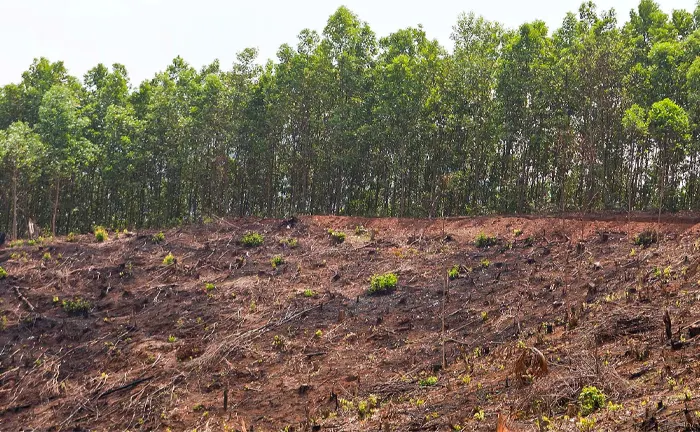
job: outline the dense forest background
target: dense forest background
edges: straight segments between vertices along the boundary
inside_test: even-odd
[[[133,88],[124,65],[96,65],[81,80],[69,75],[63,63],[37,58],[17,83],[0,88],[0,230],[23,234],[28,217],[59,233],[88,230],[95,224],[117,227],[165,226],[221,215],[341,214],[375,216],[432,216],[583,210],[698,210],[700,203],[700,6],[693,11],[676,10],[668,15],[652,0],[642,0],[627,22],[619,24],[615,11],[600,11],[589,1],[563,19],[562,26],[551,33],[541,20],[510,29],[471,14],[460,15],[453,29],[453,53],[427,37],[421,27],[403,29],[379,39],[367,24],[343,6],[330,17],[322,35],[306,29],[299,34],[297,46],[281,45],[277,61],[258,66],[254,49],[243,50],[227,71],[216,61],[198,71],[179,58],[153,78]]]

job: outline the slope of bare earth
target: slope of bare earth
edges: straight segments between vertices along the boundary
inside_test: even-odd
[[[154,231],[114,235],[98,244],[92,234],[0,249],[0,265],[9,273],[0,283],[0,430],[307,431],[378,431],[450,430],[495,431],[499,413],[509,418],[510,430],[690,431],[700,423],[700,272],[700,228],[695,217],[677,217],[656,225],[653,217],[602,215],[588,218],[504,217],[424,220],[303,217],[294,221],[238,219],[168,230],[162,243],[153,242]],[[383,295],[367,295],[370,276],[389,272],[398,275],[398,288]],[[585,386],[594,386],[607,397],[585,418],[579,396]],[[247,249],[238,240],[249,230],[264,234],[264,245]],[[659,241],[645,248],[633,244],[636,234],[656,229]],[[480,233],[497,237],[494,245],[479,249],[474,241]],[[345,243],[333,245],[326,230],[330,228],[347,233]],[[665,335],[664,312],[669,311],[671,341]],[[456,265],[460,276],[450,281],[445,274]],[[291,238],[299,240],[296,249],[280,241]],[[274,268],[270,260],[279,254],[284,262]],[[162,262],[170,252],[176,260],[171,266]]]

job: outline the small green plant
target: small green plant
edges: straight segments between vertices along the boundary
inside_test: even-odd
[[[153,243],[158,244],[159,244],[165,241],[165,235],[163,232],[159,232],[159,233],[154,234],[151,239]]]
[[[27,245],[30,246],[35,246],[37,243],[37,241],[33,239],[31,239],[27,241]]]
[[[163,264],[167,266],[170,266],[176,263],[176,259],[172,253],[169,253],[163,260]]]
[[[521,236],[523,232],[522,229],[515,229],[513,230],[513,234],[516,238],[517,237]]]
[[[585,417],[601,408],[605,407],[606,398],[605,394],[595,386],[585,386],[581,391],[578,399],[581,410],[581,414]]]
[[[422,387],[428,387],[436,385],[439,379],[435,376],[429,376],[419,381],[419,385]]]
[[[489,267],[490,266],[490,262],[489,260],[484,258],[481,262],[481,267],[485,269]]]
[[[62,307],[64,311],[72,315],[87,315],[92,306],[90,302],[79,297],[72,300],[64,300],[62,303]]]
[[[476,237],[475,241],[475,245],[479,248],[484,248],[495,245],[497,241],[495,237],[487,235],[483,233],[481,233]]]
[[[71,242],[76,242],[77,240],[77,236],[74,232],[71,232],[67,235],[66,240],[66,241]]]
[[[206,283],[205,286],[205,291],[209,293],[215,290],[216,288],[215,284],[211,283]]]
[[[383,293],[393,289],[397,286],[398,281],[398,277],[393,273],[388,273],[383,275],[373,275],[370,279],[370,286],[368,290],[368,294],[374,294]]]
[[[50,252],[45,252],[42,257],[42,260],[46,261],[50,261],[51,260],[51,256]]]
[[[634,239],[634,244],[646,248],[658,241],[658,233],[652,230],[648,230],[638,234]]]
[[[107,240],[108,240],[108,234],[105,228],[101,227],[96,227],[94,231],[95,238],[97,242],[103,242]]]
[[[173,335],[169,335],[167,340],[169,344],[170,343],[175,343],[177,341],[177,337]]]
[[[341,244],[345,241],[346,237],[346,233],[339,231],[335,231],[329,228],[328,233],[329,235],[333,244]]]
[[[284,260],[282,256],[278,255],[277,255],[273,257],[270,262],[273,269],[277,269],[276,268],[284,263]]]
[[[316,338],[320,338],[324,335],[323,334],[322,330],[318,329],[317,331],[316,329],[315,336]]]
[[[16,240],[8,243],[8,247],[12,248],[25,246],[24,245],[24,241],[22,240]]]
[[[474,414],[473,417],[475,420],[480,422],[484,420],[485,418],[485,413],[483,409],[479,408],[478,408]]]
[[[0,267],[0,280],[4,279],[8,276],[8,272],[2,267]]]
[[[273,340],[272,345],[277,348],[284,348],[285,344],[285,341],[283,337],[279,335],[275,335],[273,338]]]
[[[488,312],[484,311],[482,311],[481,314],[481,318],[483,322],[486,322],[488,319]]]
[[[284,239],[280,240],[280,244],[284,247],[287,247],[291,249],[294,249],[298,247],[298,240],[294,238],[286,238],[288,239]]]
[[[450,280],[454,280],[458,278],[460,276],[459,265],[454,265],[448,272],[448,276]]]
[[[255,232],[247,232],[241,239],[241,243],[246,247],[257,247],[262,245],[264,241],[264,237],[262,234]]]
[[[590,432],[594,430],[596,422],[596,419],[592,417],[591,418],[587,418],[581,417],[577,423],[577,425],[578,429],[582,432]]]
[[[308,288],[304,290],[303,295],[305,297],[310,298],[316,296],[316,292],[309,288]]]

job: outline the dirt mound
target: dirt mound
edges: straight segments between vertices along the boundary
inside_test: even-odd
[[[113,234],[102,244],[87,235],[0,248],[0,266],[8,272],[0,285],[0,430],[269,430],[402,431],[413,430],[496,430],[497,417],[517,430],[587,430],[688,430],[700,423],[698,393],[700,386],[700,293],[697,270],[700,259],[697,218],[689,214],[659,223],[647,215],[584,217],[569,214],[565,217],[490,217],[435,220],[305,217],[289,220],[238,219],[168,230],[161,239],[155,231]],[[371,275],[397,274],[399,286],[379,295],[367,294]],[[651,245],[635,246],[635,236],[645,231],[659,233]],[[243,245],[243,235],[255,232],[265,237],[261,246]],[[344,242],[332,241],[328,229],[346,233]],[[477,236],[489,247],[476,247]]]

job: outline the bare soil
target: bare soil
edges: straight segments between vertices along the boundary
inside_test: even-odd
[[[153,230],[111,236],[101,244],[91,235],[52,239],[36,245],[0,248],[0,264],[9,274],[0,284],[0,431],[158,430],[187,431],[450,431],[494,431],[500,413],[514,431],[585,430],[587,420],[598,431],[690,431],[700,425],[700,218],[693,214],[667,218],[658,223],[654,215],[605,215],[594,216],[465,218],[437,220],[302,217],[297,220],[232,219],[168,230],[162,243],[153,242]],[[581,421],[579,395],[584,386],[595,386],[606,395],[605,404]],[[398,275],[398,287],[382,295],[368,295],[369,277],[389,272]],[[239,242],[243,234],[253,231],[265,235],[263,246],[247,248]],[[645,248],[634,244],[635,235],[656,230],[658,241]],[[474,242],[480,233],[497,237],[494,245],[479,249]],[[345,243],[332,244],[327,229],[345,231]],[[85,311],[68,311],[77,298],[90,302]],[[449,281],[447,271],[457,265],[460,276]],[[296,238],[299,246],[291,249],[280,240]],[[663,320],[666,310],[671,323],[669,340]],[[270,260],[280,254],[284,262],[274,268]],[[171,266],[162,262],[170,252],[176,260]]]

